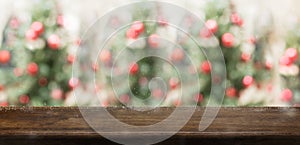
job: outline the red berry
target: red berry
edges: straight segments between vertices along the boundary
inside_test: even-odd
[[[25,95],[23,95],[19,97],[19,101],[21,104],[25,104],[29,103],[30,99],[29,96]]]
[[[241,56],[241,60],[245,62],[247,62],[251,59],[251,55],[247,53],[243,52]]]
[[[60,40],[59,36],[55,35],[57,34],[53,34],[49,36],[47,40],[48,45],[51,49],[55,50],[59,49],[60,45]]]
[[[177,88],[179,84],[179,79],[176,77],[172,77],[171,79],[170,77],[169,84],[170,88],[173,89]]]
[[[43,34],[44,28],[44,27],[42,23],[37,21],[36,21],[34,22],[33,22],[31,26],[31,30],[33,30],[38,37],[42,32]]]
[[[201,103],[202,102],[204,98],[202,94],[200,92],[198,95],[197,93],[194,97],[194,99],[197,103]]]
[[[144,31],[144,24],[140,21],[135,21],[135,23],[134,21],[131,27],[131,29],[133,29],[137,34],[138,32],[138,35]]]
[[[72,77],[69,81],[69,87],[72,89],[76,88],[79,84],[79,80],[76,78]]]
[[[71,54],[69,55],[68,55],[67,59],[68,63],[73,64],[75,60],[75,56]]]
[[[7,64],[10,60],[11,59],[11,55],[9,51],[7,50],[0,50],[0,64]]]
[[[59,100],[63,98],[63,91],[60,89],[55,89],[51,91],[51,97],[55,100]]]
[[[159,45],[159,36],[157,34],[153,34],[149,36],[148,40],[148,44],[153,48],[157,48]]]
[[[171,55],[171,60],[175,61],[179,61],[183,60],[184,56],[184,51],[182,49],[178,48],[174,49],[174,50]]]
[[[132,63],[131,65],[130,63],[129,69],[129,73],[130,75],[134,75],[139,71],[139,67],[137,63]]]
[[[238,14],[234,13],[231,15],[231,22],[236,25],[241,26],[243,25],[243,21]]]
[[[36,63],[32,62],[33,63],[28,64],[27,69],[27,73],[32,76],[34,76],[38,73],[39,69],[38,65]]]
[[[285,52],[285,56],[287,56],[290,60],[292,62],[296,61],[298,57],[298,53],[297,49],[293,48],[288,48]]]
[[[4,90],[4,86],[0,84],[0,92]]]
[[[223,46],[228,48],[233,47],[234,43],[234,36],[230,33],[226,33],[222,35],[222,42]]]
[[[290,102],[293,98],[293,92],[289,89],[284,89],[281,93],[281,99],[285,102]]]
[[[201,71],[205,74],[209,74],[211,71],[211,65],[209,61],[204,61],[201,65]]]
[[[252,76],[246,76],[244,77],[242,82],[243,82],[244,87],[248,87],[253,84],[254,80]]]
[[[238,96],[237,95],[237,90],[233,87],[229,87],[231,88],[227,88],[226,91],[226,96],[230,97],[231,98]]]
[[[102,61],[104,63],[108,63],[111,59],[111,52],[109,50],[105,49],[101,51],[100,56],[99,55],[100,61]]]
[[[32,40],[36,40],[38,37],[38,35],[33,31],[35,30],[30,29],[26,31],[25,35],[26,39],[32,41]]]
[[[214,20],[207,20],[205,24],[206,28],[212,33],[216,33],[218,29],[218,25],[216,21]]]

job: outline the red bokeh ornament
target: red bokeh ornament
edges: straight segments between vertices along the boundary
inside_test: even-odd
[[[27,30],[25,34],[25,38],[30,41],[36,40],[38,37],[38,35],[33,31],[35,30],[30,29],[28,30]]]
[[[206,28],[212,33],[216,33],[218,29],[218,25],[216,21],[211,19],[212,20],[207,20],[205,24]]]
[[[131,27],[131,29],[132,29],[139,34],[143,32],[144,30],[144,24],[140,21],[137,21],[133,22],[133,23]]]
[[[293,98],[293,92],[289,89],[284,89],[281,93],[281,97],[282,101],[286,102],[290,102]]]
[[[241,59],[243,62],[247,62],[251,59],[251,55],[249,53],[243,52],[242,51]]]
[[[144,30],[144,24],[140,21],[135,21],[127,31],[126,33],[126,37],[129,39],[134,39],[138,38],[138,37]]]
[[[265,63],[265,67],[267,70],[271,70],[273,67],[273,63],[269,61],[266,61]]]
[[[63,97],[63,91],[60,89],[53,89],[51,92],[51,97],[55,100],[61,100]]]
[[[18,77],[22,76],[23,74],[23,69],[21,68],[17,68],[19,67],[15,68],[14,69],[13,71],[15,76]]]
[[[158,99],[162,97],[163,97],[164,93],[161,89],[155,89],[151,91],[151,94],[154,98]]]
[[[244,86],[244,87],[248,87],[252,85],[254,82],[254,80],[252,76],[245,76],[242,81],[242,82]]]
[[[250,36],[252,37],[249,37],[248,42],[249,43],[254,45],[256,42],[256,38],[254,36]]]
[[[59,37],[60,36],[55,35],[57,34],[53,34],[49,36],[47,40],[48,45],[51,49],[55,50],[59,49],[60,45],[60,41],[61,41]]]
[[[138,73],[139,69],[139,68],[138,64],[134,62],[135,63],[130,64],[129,67],[129,73],[130,75],[134,75]]]
[[[127,30],[126,34],[126,38],[129,39],[137,39],[139,35],[139,33],[137,33],[133,28],[132,30],[131,28]]]
[[[234,87],[230,87],[226,89],[226,96],[231,97],[229,98],[233,98],[237,96],[237,91]]]
[[[99,67],[97,63],[93,63],[95,64],[92,64],[92,69],[94,72],[98,71]]]
[[[171,79],[170,77],[169,84],[170,88],[173,89],[177,88],[178,87],[180,82],[178,78],[176,77],[172,77]]]
[[[7,50],[0,50],[0,64],[7,64],[10,60],[11,59],[11,55],[9,51]]]
[[[234,43],[234,36],[230,33],[226,33],[222,35],[222,45],[225,47],[229,48],[233,47]]]
[[[40,78],[38,82],[41,87],[42,85],[42,87],[47,85],[48,83],[48,79],[44,77]]]
[[[182,49],[178,48],[174,49],[171,55],[171,60],[176,62],[180,61],[184,59],[184,51]]]
[[[76,88],[79,84],[79,79],[73,77],[69,80],[69,84],[68,82],[70,88],[72,89]]]
[[[29,103],[30,99],[28,95],[21,95],[19,98],[19,102],[22,104],[26,104]]]
[[[200,30],[200,34],[199,34],[201,38],[210,38],[212,34],[211,33],[207,28],[203,28]]]
[[[71,54],[69,54],[67,58],[68,63],[73,64],[75,60],[75,56]]]
[[[280,60],[280,65],[283,65],[288,66],[292,64],[293,63],[289,57],[285,55],[281,57]]]
[[[180,99],[176,99],[173,101],[173,105],[177,107],[181,105],[182,103]]]
[[[243,25],[243,21],[241,17],[236,13],[233,13],[231,16],[231,22],[236,25],[238,26],[242,26]]]
[[[64,17],[62,15],[58,15],[57,18],[57,24],[60,26],[64,26]]]
[[[44,29],[44,27],[42,23],[38,21],[34,21],[36,22],[33,22],[30,28],[32,29],[30,30],[33,30],[37,36],[41,35],[43,33]]]
[[[205,74],[209,74],[211,71],[211,65],[209,61],[204,61],[201,65],[201,72],[203,72]]]
[[[101,62],[105,63],[109,63],[111,59],[112,56],[110,51],[107,49],[105,49],[101,51],[99,58]]]
[[[126,94],[123,94],[125,95],[121,95],[119,98],[119,101],[124,104],[126,104],[130,102],[130,96]]]
[[[9,106],[9,103],[6,101],[4,101],[0,103],[0,107],[5,107]]]
[[[148,44],[153,48],[158,48],[159,44],[159,36],[157,34],[153,34],[149,36],[148,39]]]
[[[30,76],[34,76],[38,73],[39,69],[38,65],[35,63],[33,62],[27,65],[27,72]]]
[[[194,96],[194,100],[198,103],[201,103],[202,102],[204,98],[203,94],[199,93]]]
[[[298,53],[297,49],[293,48],[288,48],[285,52],[285,54],[283,54],[289,58],[291,62],[295,62],[296,61],[298,57]]]

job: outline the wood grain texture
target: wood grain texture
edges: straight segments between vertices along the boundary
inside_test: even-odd
[[[203,132],[198,132],[198,127],[200,119],[205,109],[198,107],[190,120],[177,134],[160,144],[238,144],[300,144],[300,108],[278,108],[274,107],[270,108],[266,107],[248,108],[222,108],[213,123]],[[45,145],[49,144],[114,144],[99,135],[86,123],[77,107],[34,107],[30,108],[0,108],[0,144],[41,144]],[[158,108],[154,110],[146,112],[139,112],[124,108],[106,108],[111,114],[121,121],[133,125],[140,125],[140,126],[153,124],[162,120],[172,113],[175,108]],[[120,133],[110,132],[104,134],[138,140],[148,136],[163,135],[158,131],[148,132],[134,132],[124,135]],[[82,107],[81,110],[92,112],[104,108],[88,107]],[[111,121],[105,118],[96,119],[96,122],[105,123]],[[107,126],[113,130],[115,126]],[[189,109],[186,106],[179,109]]]

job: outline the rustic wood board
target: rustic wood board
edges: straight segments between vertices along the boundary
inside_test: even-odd
[[[190,120],[177,134],[160,144],[241,144],[300,144],[300,108],[274,107],[229,107],[221,108],[219,114],[211,125],[203,132],[198,131],[199,122],[205,108],[198,107]],[[114,144],[96,133],[85,121],[82,117],[78,107],[39,107],[21,108],[9,107],[0,109],[0,144],[41,144],[45,145],[60,144]],[[167,116],[171,114],[174,108],[157,108],[154,110],[143,113],[124,108],[113,108],[107,108],[108,111],[118,119],[123,122],[134,125],[148,125],[153,124],[162,120]],[[137,140],[149,136],[159,136],[160,132],[147,132],[142,134],[138,132],[133,132],[125,137]],[[80,107],[86,111],[92,111],[102,108],[90,107]],[[104,123],[110,120],[104,118],[96,120],[100,123]],[[114,135],[120,135],[108,131],[107,134]],[[179,109],[190,109],[187,107],[183,107]],[[113,130],[115,126],[110,126]]]

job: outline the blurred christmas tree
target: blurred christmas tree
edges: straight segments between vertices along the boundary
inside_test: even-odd
[[[252,86],[258,87],[269,80],[271,76],[272,63],[266,60],[265,53],[265,48],[268,42],[268,38],[269,34],[267,33],[258,32],[259,35],[255,34],[248,39],[244,33],[245,29],[243,26],[243,19],[235,10],[234,5],[229,1],[209,0],[205,6],[204,12],[205,26],[204,28],[200,28],[198,24],[191,25],[190,33],[196,37],[200,37],[198,41],[203,42],[201,49],[207,49],[207,53],[212,54],[216,53],[217,49],[211,49],[220,46],[224,56],[226,68],[226,86],[225,97],[223,103],[223,105],[235,106],[242,91]],[[201,59],[202,62],[199,69],[202,86],[199,92],[200,98],[205,98],[199,103],[203,105],[207,103],[211,90],[211,81],[217,81],[217,77],[212,79],[210,75],[212,67],[219,67],[217,66],[211,66],[212,62],[209,62],[204,55]],[[212,61],[218,61],[219,58],[212,58]],[[217,38],[216,42],[213,36]]]
[[[300,26],[299,19],[296,23],[294,22],[290,23],[291,27],[289,27],[289,30],[286,36],[286,48],[281,58],[280,59],[280,66],[279,70],[284,84],[284,88],[281,93],[280,98],[282,101],[288,104],[294,105],[298,105],[300,102],[300,91],[299,84],[300,86],[299,71],[300,62],[298,54],[299,54],[300,42]]]
[[[160,51],[161,47],[161,37],[158,33],[159,29],[165,29],[166,24],[154,22],[149,22],[145,21],[151,16],[151,9],[136,8],[133,13],[132,18],[133,23],[128,27],[124,29],[111,40],[111,45],[101,51],[99,58],[102,70],[98,74],[100,77],[103,72],[108,71],[105,73],[105,77],[108,81],[111,77],[116,78],[106,84],[114,85],[116,93],[113,96],[118,98],[117,104],[121,103],[125,105],[140,106],[152,106],[158,103],[166,94],[165,89],[175,89],[179,84],[178,78],[174,77],[174,70],[167,68],[167,73],[165,70],[166,62],[162,59],[156,57]],[[163,80],[155,80],[158,81],[169,82],[169,86],[163,86],[154,81],[155,86],[151,88],[150,81],[158,77]],[[118,55],[122,55],[122,53],[127,56],[118,58]],[[118,18],[114,17],[112,23],[117,21]],[[130,58],[134,58],[137,57],[141,57],[141,59],[135,60]],[[108,104],[114,104],[117,102],[111,102]],[[126,78],[128,74],[130,78]],[[123,60],[117,60],[121,58]]]
[[[234,7],[230,1],[221,1],[211,0],[206,3],[204,11],[205,17],[205,24],[195,22],[191,16],[184,16],[181,22],[180,27],[192,34],[201,43],[199,47],[192,44],[195,42],[186,35],[182,35],[179,31],[175,29],[175,35],[172,31],[172,26],[168,26],[168,19],[162,14],[157,14],[157,23],[144,21],[151,15],[151,10],[144,9],[142,10],[136,9],[132,18],[133,23],[116,37],[116,39],[111,39],[110,46],[104,49],[100,54],[101,67],[111,70],[114,66],[112,73],[116,77],[124,75],[124,71],[129,72],[129,87],[120,87],[126,86],[127,80],[121,80],[115,81],[119,86],[113,91],[117,91],[116,95],[122,103],[134,105],[154,105],[160,101],[161,97],[166,96],[166,101],[160,105],[186,105],[196,103],[199,105],[206,105],[211,92],[211,81],[218,81],[218,76],[211,80],[211,67],[219,67],[210,65],[213,63],[208,61],[205,54],[200,50],[207,49],[208,56],[214,56],[216,49],[209,49],[220,46],[224,55],[227,70],[226,91],[226,95],[223,105],[236,105],[241,92],[251,86],[259,87],[264,82],[268,81],[270,77],[272,67],[272,63],[268,62],[265,57],[264,47],[266,46],[268,34],[262,34],[256,37],[245,38],[243,24],[243,20],[239,14],[235,11]],[[174,39],[176,44],[180,44],[182,48],[178,47],[174,47],[168,52],[169,63],[179,68],[173,69],[161,60],[155,57],[146,57],[136,62],[123,63],[123,65],[113,66],[115,60],[126,45],[125,51],[129,51],[135,55],[142,55],[151,54],[150,50],[162,48],[164,42],[159,39]],[[185,82],[193,82],[193,75],[199,75],[200,79],[200,89],[193,85],[184,86]],[[149,88],[151,81],[159,76],[163,82],[167,82],[167,86],[161,85],[163,83],[158,81],[159,87]],[[187,63],[188,57],[196,62],[197,69]],[[139,103],[133,96],[147,100],[147,102]],[[186,70],[189,72],[178,75],[176,70]],[[218,62],[221,58],[212,58],[209,60]],[[162,55],[168,47],[166,47],[161,50]],[[110,70],[106,75],[109,81]],[[183,97],[179,98],[182,88]],[[147,38],[146,41],[141,38]],[[127,61],[123,59],[121,62]],[[129,55],[124,57],[131,57]],[[213,36],[217,38],[217,40]]]
[[[3,100],[2,104],[8,105],[32,105],[36,106],[49,105],[62,105],[64,99],[65,93],[75,87],[77,82],[73,80],[69,81],[71,74],[72,63],[74,59],[73,55],[68,55],[67,49],[70,45],[67,33],[63,26],[63,19],[54,1],[40,0],[38,1],[34,1],[33,9],[30,13],[32,17],[16,16],[12,16],[5,29],[3,36],[4,37],[0,51],[0,92],[2,91],[6,99]]]
[[[222,70],[220,66],[210,64],[218,64],[223,58],[214,57],[218,50],[213,48],[220,48],[224,56],[227,71],[222,73],[226,74],[226,87],[224,105],[237,105],[237,101],[244,90],[254,86],[258,88],[265,82],[269,80],[272,64],[265,57],[265,48],[268,41],[268,33],[261,33],[249,38],[245,37],[242,17],[236,12],[233,4],[228,0],[221,1],[215,0],[208,0],[203,11],[205,23],[195,22],[195,18],[191,16],[181,16],[178,12],[178,18],[182,18],[180,28],[192,35],[201,44],[195,44],[194,40],[169,22],[171,18],[165,15],[158,5],[138,7],[133,9],[130,16],[132,23],[128,26],[121,29],[113,37],[107,36],[109,40],[99,54],[99,65],[94,63],[88,68],[84,65],[74,73],[82,74],[90,69],[96,72],[96,91],[106,95],[105,99],[100,99],[103,106],[112,105],[148,106],[164,105],[171,106],[198,104],[206,106],[210,97],[212,83],[221,80],[218,76],[211,77],[211,70]],[[4,38],[0,52],[0,101],[4,105],[10,104],[19,105],[62,105],[67,92],[78,86],[80,80],[76,78],[70,79],[72,64],[75,59],[74,55],[69,54],[69,48],[72,44],[63,26],[63,20],[55,4],[51,1],[42,0],[36,2],[30,18],[23,20],[15,16],[11,18],[4,32]],[[121,16],[113,16],[109,21],[109,25],[105,29],[112,29],[123,26]],[[77,57],[83,57],[80,61],[95,62],[91,59],[94,54],[85,49]],[[82,47],[92,47],[99,37],[95,37],[83,43]],[[82,86],[83,93],[92,86]],[[89,77],[80,77],[82,83]],[[96,29],[93,36],[98,36]],[[157,21],[146,21],[151,18]],[[102,34],[107,34],[104,29]],[[211,98],[210,102],[216,101]],[[210,57],[208,62],[207,56]]]

